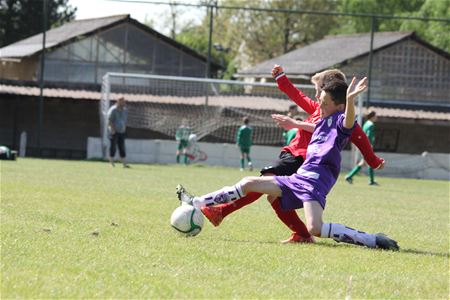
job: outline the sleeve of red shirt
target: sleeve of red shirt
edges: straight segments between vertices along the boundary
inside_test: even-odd
[[[373,149],[366,135],[358,123],[354,128],[350,137],[351,142],[359,149],[368,165],[375,169],[379,167],[384,160],[380,158],[373,152]]]
[[[314,113],[319,105],[318,103],[312,100],[293,85],[284,73],[279,74],[276,79],[279,89],[283,92],[293,101],[303,109],[306,113],[310,114]]]

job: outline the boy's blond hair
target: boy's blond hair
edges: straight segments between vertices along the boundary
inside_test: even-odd
[[[321,87],[328,82],[334,80],[341,80],[345,82],[346,78],[345,74],[341,71],[337,69],[330,69],[315,74],[311,79],[311,83],[318,84],[319,87]]]

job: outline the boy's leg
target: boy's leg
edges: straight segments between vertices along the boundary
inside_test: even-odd
[[[113,167],[114,165],[114,158],[116,150],[117,136],[117,134],[112,134],[110,138],[110,155],[109,160]]]
[[[241,157],[240,158],[240,170],[243,171],[245,166],[245,155],[242,148],[240,148]]]
[[[247,160],[249,169],[249,171],[253,171],[253,167],[252,162],[250,156],[250,148],[248,148],[246,155]]]
[[[214,206],[202,207],[201,209],[203,213],[214,226],[219,226],[225,217],[237,210],[243,207],[252,203],[261,197],[264,194],[253,192],[251,192],[243,197],[234,201]]]
[[[374,177],[374,172],[373,168],[369,167],[368,170],[370,179],[369,184],[372,185],[376,185],[376,183]]]
[[[246,177],[233,186],[227,186],[217,191],[198,197],[192,197],[191,201],[185,199],[178,190],[179,197],[183,202],[187,202],[198,208],[205,206],[215,205],[234,201],[243,197],[248,193],[255,192],[271,195],[277,197],[281,197],[281,190],[273,177]]]
[[[184,160],[184,164],[187,165],[189,164],[189,157],[188,157],[186,148],[183,149]]]
[[[126,164],[126,155],[125,138],[125,134],[123,133],[119,134],[118,133],[117,142],[119,150],[120,159],[123,165],[123,167],[128,168],[129,168],[129,165]]]
[[[379,248],[393,250],[399,250],[397,242],[384,235],[380,234],[373,235],[347,227],[343,225],[334,223],[323,223],[322,219],[323,209],[318,201],[305,201],[304,204],[305,213],[307,220],[307,225],[309,232],[313,235],[323,238],[331,238],[338,242],[341,242],[374,248],[378,247]]]
[[[311,239],[311,236],[305,224],[301,220],[297,214],[295,210],[282,210],[280,203],[280,199],[269,196],[268,195],[268,199],[278,218],[289,228],[293,231],[293,235],[287,240],[283,243],[296,242],[299,236],[303,242],[307,239]]]
[[[346,175],[345,180],[350,183],[352,183],[352,177],[358,173],[361,169],[362,168],[358,165],[356,166]]]

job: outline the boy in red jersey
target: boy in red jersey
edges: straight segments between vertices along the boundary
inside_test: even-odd
[[[345,146],[356,124],[354,101],[355,97],[367,88],[367,78],[362,79],[355,87],[356,79],[354,77],[349,87],[344,80],[331,80],[323,86],[320,96],[320,120],[317,124],[310,141],[305,161],[293,176],[280,176],[246,177],[232,186],[226,186],[216,191],[198,197],[192,196],[180,185],[177,186],[177,196],[183,205],[191,205],[198,209],[205,207],[236,201],[251,192],[257,192],[269,195],[275,200],[280,203],[280,207],[285,210],[294,210],[300,208],[304,208],[309,233],[320,238],[331,238],[337,242],[341,242],[374,248],[398,251],[399,247],[396,241],[381,233],[371,234],[348,227],[338,223],[323,223],[323,213],[326,206],[326,197],[336,182],[340,172],[341,158],[341,152]]]
[[[303,163],[306,157],[306,151],[316,124],[320,121],[320,110],[319,103],[310,99],[294,86],[285,75],[281,66],[275,65],[272,71],[272,76],[276,79],[279,89],[286,94],[310,116],[305,121],[296,123],[299,129],[295,137],[288,146],[283,147],[278,159],[273,165],[265,167],[261,171],[261,176],[288,176],[294,174]],[[305,225],[298,216],[295,210],[282,210],[278,199],[272,199],[268,195],[268,199],[276,213],[278,217],[286,226],[292,230],[291,236],[281,243],[304,242],[314,242],[313,237],[309,233]],[[249,193],[244,197],[232,202],[221,204],[214,206],[206,206],[201,208],[202,212],[214,226],[218,226],[227,215],[257,200],[263,194],[259,193]],[[374,154],[370,143],[359,125],[357,123],[352,133],[350,139],[359,149],[370,166],[376,169],[382,169],[385,161]],[[345,76],[340,70],[328,70],[315,74],[312,78],[312,82],[315,86],[316,90],[316,99],[318,99],[321,92],[321,86],[333,80],[337,79],[345,81]],[[289,118],[273,115],[274,119],[281,125],[291,122]]]

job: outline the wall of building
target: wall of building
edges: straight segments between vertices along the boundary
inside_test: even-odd
[[[44,150],[43,155],[47,157],[58,157],[84,159],[86,155],[86,142],[88,136],[100,136],[99,114],[98,109],[99,102],[95,100],[50,99],[44,100],[41,146]],[[444,122],[410,120],[406,119],[380,118],[376,125],[376,140],[375,149],[379,151],[399,153],[420,154],[425,151],[436,153],[450,153],[450,122]],[[17,149],[19,145],[20,133],[26,131],[28,136],[28,154],[37,157],[38,122],[39,98],[26,96],[0,95],[0,144]],[[129,138],[140,139],[173,139],[173,137],[160,132],[129,127],[127,133]],[[204,140],[216,142],[206,136]]]
[[[17,80],[36,80],[36,73],[38,60],[36,55],[32,57],[26,58],[17,61],[5,60],[0,60],[0,79]]]
[[[392,177],[450,180],[450,154],[437,154],[415,155],[384,153],[377,153],[387,161],[385,169],[381,171],[377,171],[377,175]],[[171,164],[175,163],[175,152],[178,144],[174,141],[160,140],[141,140],[129,139],[126,141],[127,155],[127,161],[134,163]],[[209,165],[216,165],[239,168],[240,159],[239,161],[240,154],[237,148],[234,144],[205,143],[199,142],[200,149],[206,153],[208,157],[206,161],[201,163]],[[252,161],[256,170],[271,164],[279,155],[280,148],[268,146],[252,146],[251,151]],[[102,157],[101,142],[99,138],[95,138],[89,137],[87,144],[87,159],[97,159]],[[342,171],[349,171],[353,165],[352,161],[351,151],[343,151],[342,158]]]
[[[448,91],[450,90],[450,60],[438,54],[421,44],[413,40],[404,40],[381,50],[375,52],[373,56],[373,67],[371,75],[371,100],[382,102],[396,101],[417,102],[421,104],[429,102],[448,104],[450,100]],[[353,60],[340,68],[348,76],[367,76],[368,60],[368,55]]]

